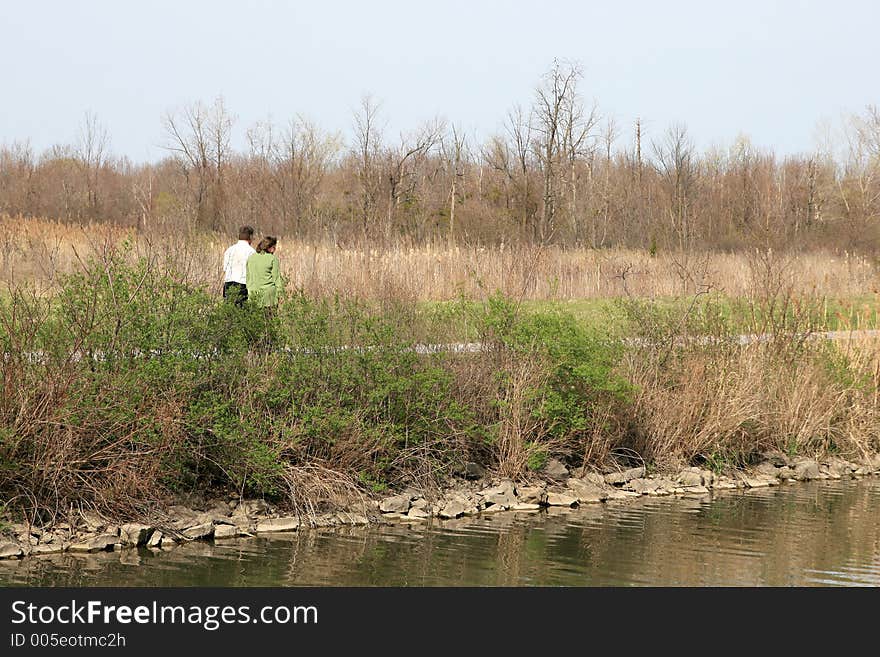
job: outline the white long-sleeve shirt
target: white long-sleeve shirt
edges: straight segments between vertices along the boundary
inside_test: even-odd
[[[224,282],[233,282],[246,284],[246,263],[249,256],[255,253],[255,249],[245,240],[239,240],[237,243],[231,246],[225,251],[223,260],[224,278]]]

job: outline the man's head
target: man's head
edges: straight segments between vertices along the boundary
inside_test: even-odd
[[[238,239],[246,241],[249,243],[252,241],[254,233],[254,228],[248,225],[245,225],[240,227],[238,235]]]

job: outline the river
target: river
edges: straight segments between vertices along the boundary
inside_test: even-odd
[[[880,477],[852,481],[826,481],[787,484],[774,488],[728,491],[692,498],[641,498],[563,510],[512,512],[424,524],[314,530],[213,543],[194,542],[165,551],[134,550],[86,555],[47,555],[0,563],[0,586],[533,586],[789,586],[880,586]]]

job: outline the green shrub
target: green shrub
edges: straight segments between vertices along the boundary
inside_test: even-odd
[[[550,440],[568,453],[581,453],[584,444],[599,430],[604,429],[608,410],[626,404],[631,391],[629,383],[615,372],[623,352],[621,343],[595,327],[581,324],[572,316],[559,309],[527,314],[518,312],[516,305],[497,294],[488,300],[484,322],[485,339],[499,348],[504,356],[499,362],[498,382],[502,388],[512,380],[509,368],[517,368],[524,359],[534,362],[539,374],[535,377],[536,383],[518,397],[527,405],[530,416],[539,421],[535,435],[525,436],[526,440],[536,445]],[[499,391],[498,398],[506,398],[505,392]]]

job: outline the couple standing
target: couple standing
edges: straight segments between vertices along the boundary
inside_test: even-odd
[[[275,254],[278,238],[271,236],[264,236],[255,250],[252,246],[254,231],[253,227],[245,225],[239,229],[238,242],[227,249],[224,254],[223,263],[224,274],[223,297],[232,301],[241,308],[249,298],[263,308],[277,306],[282,286],[279,260]]]

